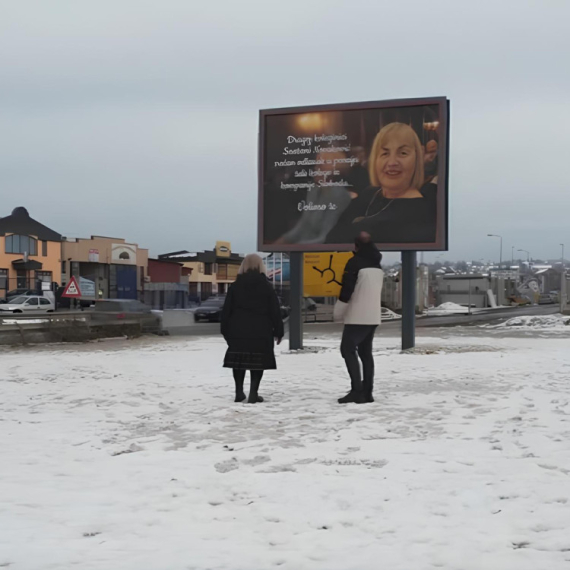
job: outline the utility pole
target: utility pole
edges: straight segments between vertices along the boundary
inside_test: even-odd
[[[500,240],[500,248],[499,265],[499,269],[497,273],[496,279],[497,283],[497,295],[496,299],[497,305],[499,305],[499,301],[500,285],[499,281],[502,262],[502,236],[494,234],[487,234],[487,237],[498,237]]]
[[[487,234],[487,237],[498,237],[500,240],[500,249],[499,266],[499,270],[501,269],[502,261],[502,236],[494,234]]]
[[[560,244],[562,249],[561,258],[562,267],[561,265],[561,282],[559,299],[560,305],[560,312],[562,313],[564,309],[565,302],[566,284],[565,274],[564,251],[564,244]]]
[[[527,255],[527,262],[530,264],[530,255],[529,251],[523,249],[519,249],[516,251],[521,252],[525,252]],[[530,269],[530,265],[529,266]]]

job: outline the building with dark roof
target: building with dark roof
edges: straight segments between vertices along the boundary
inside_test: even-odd
[[[61,251],[62,235],[47,227],[31,217],[25,207],[17,207],[12,211],[11,215],[0,218],[0,299],[5,298],[7,292],[17,289],[28,289],[41,291],[43,287],[51,290],[51,283],[61,283]],[[49,284],[42,287],[42,282]]]
[[[182,262],[184,267],[192,270],[190,275],[189,290],[190,298],[204,300],[214,294],[225,294],[230,284],[234,282],[237,276],[239,268],[243,260],[243,256],[232,252],[230,243],[217,241],[214,249],[200,252],[192,252],[184,250],[159,255],[159,260]]]

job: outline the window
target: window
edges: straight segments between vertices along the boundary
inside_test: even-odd
[[[51,283],[52,281],[52,272],[40,271],[36,271],[36,278],[37,280]]]
[[[205,275],[212,275],[212,263],[205,263],[205,269],[204,271]]]
[[[32,306],[36,306],[39,304],[38,299],[39,298],[30,298],[27,303],[28,305]]]
[[[49,300],[45,298],[41,298],[39,299],[40,305],[49,305],[51,304]]]
[[[0,289],[7,289],[8,277],[8,270],[6,269],[0,269]]]
[[[28,236],[16,235],[8,235],[5,239],[5,253],[20,254],[28,253],[28,254],[33,256],[37,255],[37,239]]]
[[[227,270],[228,266],[224,264],[220,264],[218,267],[217,275],[218,279],[227,280],[228,271]]]
[[[62,275],[65,275],[67,271],[66,270],[66,261],[62,261],[61,264],[61,271]]]
[[[48,245],[47,241],[44,240],[40,243],[42,243],[42,255],[43,257],[47,257],[48,253]]]

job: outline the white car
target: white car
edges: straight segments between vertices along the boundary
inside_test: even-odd
[[[10,313],[17,314],[21,313],[30,315],[35,314],[54,312],[55,308],[54,304],[46,297],[35,295],[23,295],[13,299],[8,303],[0,305],[0,315],[3,313]]]

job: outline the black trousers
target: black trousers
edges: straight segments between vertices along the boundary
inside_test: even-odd
[[[374,361],[372,353],[374,335],[377,325],[344,325],[343,334],[341,344],[341,353],[345,361],[351,381],[351,390],[355,392],[363,392],[368,396],[372,396],[374,373]],[[362,362],[363,373],[361,376],[359,357]]]

